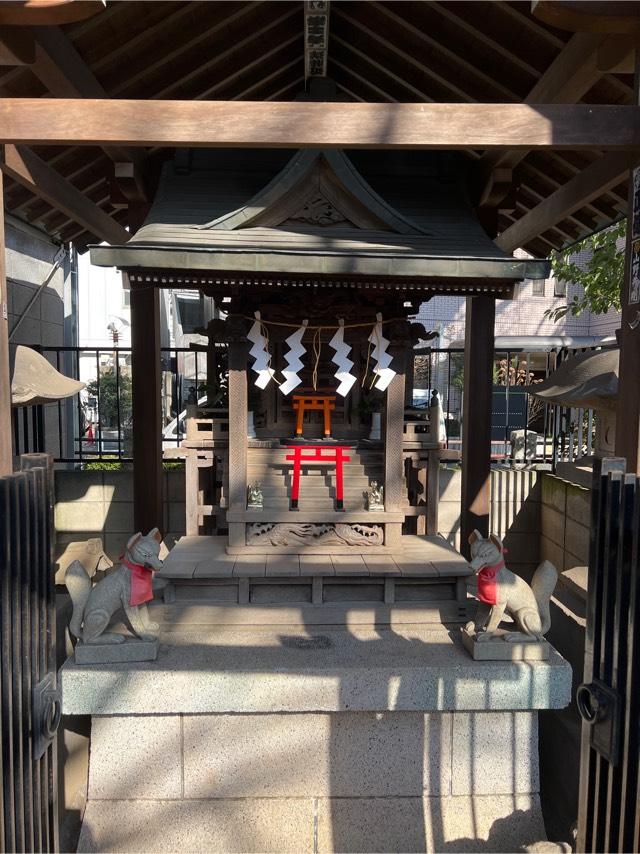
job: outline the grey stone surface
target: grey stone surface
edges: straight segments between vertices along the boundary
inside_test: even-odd
[[[137,717],[133,716],[117,717],[93,717],[91,732],[91,751],[89,771],[89,798],[93,800],[144,799],[176,799],[182,797],[181,717],[177,716]]]
[[[565,513],[566,505],[567,482],[563,479],[551,474],[545,473],[542,476],[542,503],[550,506],[561,513]]]
[[[75,648],[75,662],[79,665],[115,664],[153,661],[157,658],[159,647],[158,640],[151,641],[129,637],[122,643],[113,644],[103,643],[86,644],[79,641]]]
[[[478,641],[474,633],[468,633],[464,627],[461,634],[463,645],[475,661],[543,661],[548,659],[550,647],[546,641],[538,641],[516,642],[504,640],[504,635],[509,633],[500,629],[496,631],[495,635],[492,639],[484,641]]]
[[[318,806],[318,852],[381,852],[466,851],[513,852],[528,844],[546,838],[538,796],[505,796],[426,798],[344,799],[320,800]]]
[[[539,790],[537,713],[520,712],[481,712],[467,713],[462,712],[452,715],[452,795],[506,795],[535,793]]]
[[[195,800],[145,800],[89,801],[78,846],[80,852],[159,852],[262,852],[313,852],[313,819],[314,803],[312,799],[275,799]]]
[[[584,565],[588,563],[589,553],[590,528],[571,519],[566,519],[565,544],[566,552],[578,558],[579,563],[573,565]]]
[[[543,504],[541,510],[541,529],[544,535],[560,547],[564,547],[566,519],[565,515],[547,504]]]
[[[349,630],[318,625],[310,634],[328,639],[319,645],[289,643],[288,638],[310,638],[304,629],[281,625],[238,628],[220,628],[196,633],[162,634],[159,655],[155,662],[112,665],[107,668],[83,666],[68,660],[60,671],[64,712],[68,714],[145,714],[307,711],[399,711],[510,710],[566,707],[569,701],[572,669],[553,649],[548,662],[474,662],[468,657],[456,630],[426,626],[397,626],[394,631],[354,625]]]
[[[271,797],[316,797],[417,796],[447,793],[450,787],[451,716],[447,714],[426,715],[408,712],[384,713],[364,713],[189,716],[184,718],[184,794],[188,798]]]

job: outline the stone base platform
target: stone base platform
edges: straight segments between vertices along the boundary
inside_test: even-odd
[[[512,851],[545,838],[538,795],[537,708],[564,708],[570,699],[571,670],[554,650],[546,662],[474,662],[462,648],[458,628],[418,626],[396,628],[354,626],[350,631],[332,626],[219,628],[202,633],[165,632],[156,662],[91,666],[67,661],[61,671],[64,713],[92,715],[89,799],[78,849],[82,851],[251,851]]]
[[[296,621],[304,625],[319,623],[344,624],[346,616],[357,620],[356,611],[375,612],[374,623],[423,623],[463,622],[470,618],[466,581],[473,573],[465,559],[440,536],[404,536],[401,549],[391,554],[286,554],[272,553],[233,555],[226,553],[227,538],[222,536],[195,536],[182,538],[170,552],[156,578],[164,587],[165,615],[158,618],[166,624],[245,624]]]

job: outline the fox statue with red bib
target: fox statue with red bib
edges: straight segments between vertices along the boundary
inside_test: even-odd
[[[106,631],[115,613],[122,608],[135,637],[147,641],[156,641],[159,627],[149,619],[146,603],[153,599],[153,574],[163,566],[159,556],[162,534],[155,528],[145,536],[139,532],[130,538],[120,562],[120,566],[95,585],[79,561],[74,561],[66,571],[65,580],[73,605],[73,612],[69,627],[72,634],[86,645],[105,645],[124,644],[127,638],[124,634]]]
[[[540,564],[533,575],[531,586],[507,568],[504,559],[505,550],[500,539],[493,533],[486,539],[475,529],[469,538],[471,554],[470,566],[476,574],[479,604],[475,619],[467,624],[464,630],[468,635],[475,634],[475,642],[485,642],[496,637],[499,625],[505,614],[512,618],[517,631],[500,632],[501,639],[508,642],[541,641],[550,626],[549,602],[556,585],[558,576],[556,568],[547,559]]]

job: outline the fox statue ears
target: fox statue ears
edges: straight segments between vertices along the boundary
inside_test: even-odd
[[[143,536],[141,532],[137,532],[128,540],[126,548],[129,550],[133,548],[139,541]],[[151,537],[159,543],[163,542],[162,541],[162,535],[157,527],[151,529],[147,535],[147,537]]]
[[[482,535],[477,529],[473,529],[475,530],[469,535],[468,540],[468,544],[471,545],[478,541],[483,539]]]
[[[502,554],[505,550],[501,540],[498,536],[494,534],[490,534],[488,538]],[[468,540],[469,546],[483,539],[482,535],[477,529],[475,529],[469,536]]]

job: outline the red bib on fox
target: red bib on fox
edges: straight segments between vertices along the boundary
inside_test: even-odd
[[[497,576],[500,570],[505,567],[504,560],[500,560],[497,564],[483,567],[478,573],[477,578],[478,599],[485,604],[494,605],[498,604],[498,591]]]
[[[130,587],[130,605],[134,606],[143,604],[153,599],[152,580],[153,582],[153,570],[137,564],[131,563],[122,556],[121,563],[127,567],[131,572]]]

